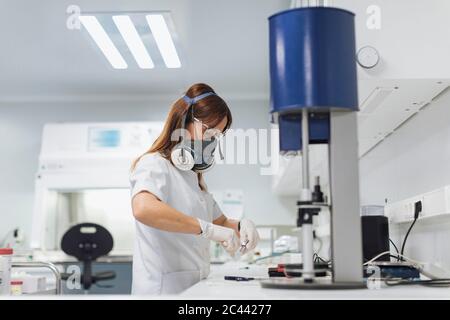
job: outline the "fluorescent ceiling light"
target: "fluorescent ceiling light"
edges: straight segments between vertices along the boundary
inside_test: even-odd
[[[129,66],[127,64],[99,22],[95,16],[79,16],[79,19],[83,25],[87,30],[100,49],[111,64],[115,69],[125,69]]]
[[[152,33],[165,64],[167,68],[180,68],[181,64],[171,36],[167,25],[164,18],[161,14],[153,14],[145,16],[150,27]]]
[[[130,17],[126,15],[122,15],[118,16],[113,16],[113,20],[136,61],[139,67],[143,69],[149,69],[154,68],[154,64],[132,21]]]

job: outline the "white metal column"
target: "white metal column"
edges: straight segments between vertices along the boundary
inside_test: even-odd
[[[359,187],[359,169],[358,152],[357,129],[357,112],[350,112],[334,111],[330,113],[330,144],[329,142],[331,201],[332,206],[331,217],[332,261],[333,267],[333,282],[363,282],[363,275],[362,240],[360,210]]]

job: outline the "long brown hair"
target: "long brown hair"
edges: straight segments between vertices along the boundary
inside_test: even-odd
[[[176,141],[172,141],[171,137],[173,132],[182,127],[183,116],[186,114],[186,125],[192,122],[194,117],[200,120],[210,128],[217,126],[227,116],[227,122],[225,130],[231,126],[232,120],[232,115],[225,101],[217,95],[211,95],[198,101],[193,107],[193,112],[188,112],[189,106],[181,97],[173,103],[170,110],[163,129],[160,135],[155,141],[149,150],[134,161],[131,169],[133,170],[140,159],[146,154],[158,152],[165,158],[170,161],[171,151],[181,140]],[[188,97],[193,98],[207,92],[215,92],[211,87],[203,83],[198,83],[191,86],[185,93]]]

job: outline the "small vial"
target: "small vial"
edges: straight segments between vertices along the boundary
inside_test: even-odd
[[[14,280],[10,282],[11,286],[11,295],[15,296],[22,295],[22,291],[23,281],[19,280]]]

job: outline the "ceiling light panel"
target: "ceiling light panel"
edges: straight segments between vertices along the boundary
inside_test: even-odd
[[[150,27],[152,33],[165,64],[169,68],[181,68],[181,63],[177,52],[170,32],[167,24],[165,20],[163,15],[159,14],[152,14],[146,16],[147,21]]]
[[[181,68],[181,61],[179,51],[179,44],[174,25],[170,12],[148,12],[141,12],[87,13],[79,17],[87,32],[113,67],[116,69],[135,68],[145,69],[160,68]]]
[[[89,16],[80,16],[79,19],[83,26],[87,31],[102,52],[110,63],[115,69],[125,69],[129,66],[127,64],[106,32],[98,20],[95,16],[87,15]]]
[[[130,17],[126,15],[121,15],[119,16],[113,16],[112,18],[122,37],[127,45],[135,60],[138,65],[141,69],[149,69],[154,68],[154,64],[143,42],[132,21]]]

